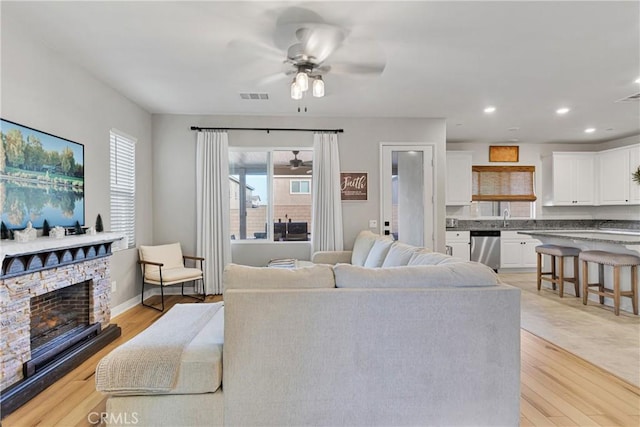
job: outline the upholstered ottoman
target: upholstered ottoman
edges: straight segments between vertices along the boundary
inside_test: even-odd
[[[109,395],[104,421],[107,426],[131,425],[146,426],[221,426],[223,422],[222,371],[222,355],[224,320],[224,310],[223,303],[207,304],[178,304],[143,332],[114,350],[100,361],[96,370],[96,390]]]

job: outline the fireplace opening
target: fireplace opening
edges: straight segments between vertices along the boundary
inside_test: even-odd
[[[31,359],[24,364],[24,376],[28,377],[36,373],[40,368],[58,357],[78,343],[96,335],[100,332],[100,324],[89,325],[90,289],[91,281],[86,281],[31,298],[30,302],[31,312],[30,338],[31,344]]]

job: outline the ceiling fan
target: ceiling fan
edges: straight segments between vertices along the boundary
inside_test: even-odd
[[[324,97],[324,77],[329,73],[333,75],[379,75],[384,71],[386,64],[384,53],[373,41],[358,39],[350,36],[351,31],[339,25],[326,22],[321,16],[311,10],[298,7],[291,7],[284,10],[277,19],[273,39],[274,48],[262,41],[255,43],[231,42],[230,47],[237,49],[245,49],[251,45],[255,55],[263,58],[267,56],[274,57],[273,53],[279,54],[279,60],[284,67],[279,71],[260,80],[259,84],[263,85],[284,78],[293,76],[291,84],[291,99],[300,100],[308,90],[316,97]]]
[[[312,168],[312,161],[303,161],[302,159],[298,159],[299,150],[295,150],[291,152],[295,155],[293,159],[289,160],[291,170],[295,170],[302,167],[308,168]]]

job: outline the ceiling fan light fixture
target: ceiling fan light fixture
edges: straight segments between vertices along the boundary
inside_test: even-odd
[[[302,92],[306,92],[308,90],[309,86],[309,77],[305,70],[301,69],[300,68],[297,74],[296,73],[295,81],[298,86]]]
[[[291,98],[295,100],[299,100],[302,99],[303,93],[300,87],[297,83],[296,79],[295,78],[291,84]]]
[[[325,93],[324,81],[323,80],[321,76],[317,76],[314,80],[312,89],[314,98],[315,97],[323,97]]]

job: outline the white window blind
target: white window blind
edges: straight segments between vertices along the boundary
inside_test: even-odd
[[[472,166],[473,184],[472,201],[527,201],[531,202],[536,200],[534,189],[534,180],[535,166]]]
[[[135,237],[135,139],[112,131],[110,133],[110,200],[111,222],[111,232],[123,233],[127,238],[128,248],[133,248],[136,246]]]

